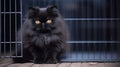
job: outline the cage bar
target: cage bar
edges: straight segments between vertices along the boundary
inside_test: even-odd
[[[10,24],[9,28],[10,26],[9,30],[10,28],[10,35],[9,33],[10,37],[10,42],[11,42],[11,37],[12,39],[11,35],[12,31],[11,30],[11,0],[9,3],[9,7],[10,17],[10,21],[9,26]],[[11,43],[10,44],[10,58],[12,55],[12,48]]]
[[[16,41],[17,43],[17,16],[15,12],[15,43]],[[17,56],[17,44],[16,42],[15,45],[15,56]],[[16,0],[15,1],[15,11],[16,13],[17,11],[17,6],[16,8],[17,4],[16,6]]]
[[[6,19],[6,15],[4,12],[4,42],[6,42],[6,35],[5,37],[6,33],[6,25],[5,27],[6,23],[5,21],[6,21],[5,17]],[[6,56],[6,48],[5,50],[6,46],[6,43],[4,43],[4,56]],[[6,0],[4,0],[4,10],[6,13],[6,8],[5,7],[6,5],[5,4]]]
[[[18,22],[22,23],[22,21],[18,21],[20,19],[21,20],[23,19],[21,18],[19,18],[18,20],[18,16],[17,18],[18,14],[20,17],[22,17],[21,14],[22,16],[22,11],[20,11],[18,10],[22,8],[20,7],[21,8],[17,8],[19,6],[17,5],[22,6],[22,1],[18,0],[15,2],[17,3],[14,2],[15,0],[10,1],[12,0],[0,0],[0,57],[17,57],[12,55],[14,54],[11,53],[16,52],[14,50],[15,42],[16,44],[20,43],[20,46],[22,42],[14,41],[18,39],[16,38],[15,40],[14,34],[15,34],[17,35],[17,33],[16,34],[17,31],[17,27],[19,26],[15,25],[14,24],[15,24],[13,20],[14,19],[16,22],[16,23],[20,23]],[[19,2],[20,3],[21,1],[21,4],[16,4]],[[14,4],[16,8],[14,9]],[[14,33],[13,30],[16,31],[15,33]],[[13,16],[16,14],[16,16],[16,17]],[[16,28],[13,27],[15,26]],[[15,20],[14,17],[15,18],[16,18]],[[15,28],[16,30],[14,30]],[[20,57],[19,55],[18,57]]]
[[[22,0],[20,0],[20,5],[21,3],[20,7],[21,15],[21,23],[20,21],[21,25],[20,27],[21,27],[22,30],[22,21],[23,23],[22,19],[23,15],[22,14],[22,8],[23,10],[22,5]],[[23,44],[21,42],[21,57],[23,57]],[[24,41],[22,39],[22,31],[21,34],[21,41],[20,42]]]
[[[1,5],[0,6],[0,58],[1,56]],[[1,3],[1,1],[2,0],[0,0],[0,5]]]

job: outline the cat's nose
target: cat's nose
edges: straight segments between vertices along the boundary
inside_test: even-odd
[[[46,28],[45,27],[45,24],[43,22],[42,24],[42,29]]]

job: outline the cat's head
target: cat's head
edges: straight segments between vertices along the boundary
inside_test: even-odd
[[[59,13],[57,7],[55,6],[49,6],[45,8],[34,7],[30,7],[28,13],[27,17],[29,18],[27,19],[30,19],[32,23],[33,27],[34,32],[35,31],[38,31],[42,33],[43,31],[43,33],[48,32],[49,32],[54,29],[55,29],[55,22],[56,24],[55,20],[58,16],[59,18]]]

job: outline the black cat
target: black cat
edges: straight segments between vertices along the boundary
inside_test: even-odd
[[[19,37],[18,41],[21,37],[21,34],[19,33],[22,33],[23,52],[23,57],[21,58],[13,58],[13,61],[16,62],[22,63],[26,62],[30,62],[32,59],[34,63],[56,63],[60,61],[60,59],[61,55],[65,53],[68,46],[66,42],[69,36],[68,35],[68,31],[66,27],[65,23],[58,10],[56,6],[49,6],[45,8],[34,7],[30,7],[28,11],[27,16],[24,23],[22,27],[19,31],[18,34],[18,39]],[[18,52],[19,54],[19,51]]]

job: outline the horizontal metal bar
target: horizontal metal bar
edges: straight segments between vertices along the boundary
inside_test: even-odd
[[[67,43],[120,43],[120,41],[67,41]]]
[[[2,14],[7,13],[12,13],[12,14],[16,13],[21,14],[23,12],[1,12]]]
[[[0,58],[9,58],[12,57],[10,58],[19,57],[24,57],[22,56],[0,56]]]
[[[81,59],[78,58],[74,59],[63,59],[62,62],[120,62],[120,59]]]
[[[74,20],[78,21],[76,20],[80,21],[80,20],[84,21],[89,20],[95,20],[93,21],[97,20],[95,21],[99,20],[103,21],[116,20],[120,20],[120,18],[64,18],[65,21],[76,21]],[[23,17],[23,22],[25,19],[25,17]]]
[[[120,41],[67,41],[67,43],[120,43]],[[3,43],[23,43],[21,42],[0,42]]]
[[[64,18],[64,20],[120,20],[120,18]]]
[[[21,42],[0,42],[3,43],[23,43]]]

